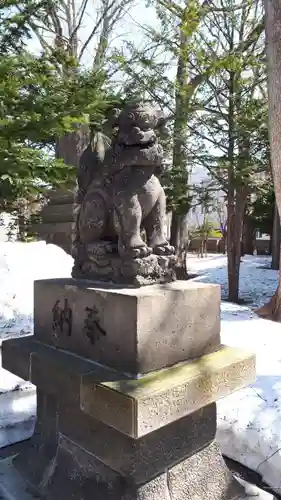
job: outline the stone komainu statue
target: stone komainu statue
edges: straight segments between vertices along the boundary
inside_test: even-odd
[[[176,264],[173,247],[171,247],[165,237],[166,200],[163,188],[155,172],[163,165],[163,150],[157,139],[155,130],[166,122],[162,113],[144,104],[129,104],[121,111],[115,111],[109,123],[115,132],[111,139],[99,131],[95,136],[94,140],[82,154],[77,176],[78,186],[74,210],[75,220],[73,239],[73,255],[75,262],[72,273],[73,277],[136,285],[175,280],[174,268]]]

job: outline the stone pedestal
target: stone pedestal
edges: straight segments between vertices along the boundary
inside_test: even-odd
[[[35,283],[35,327],[33,336],[8,341],[3,344],[3,367],[38,386],[37,421],[34,435],[26,450],[14,460],[14,465],[40,495],[50,500],[240,500],[243,492],[226,467],[215,442],[216,424],[216,400],[254,381],[255,365],[254,355],[220,345],[220,290],[218,286],[186,282],[178,282],[135,289],[112,288],[72,279],[39,281]]]

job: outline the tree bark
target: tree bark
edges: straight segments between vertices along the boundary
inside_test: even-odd
[[[239,276],[240,272],[241,250],[242,229],[244,212],[246,201],[246,196],[242,195],[236,195],[236,203],[230,203],[228,208],[227,241],[228,274],[228,300],[232,302],[238,302],[239,298]]]
[[[269,124],[269,129],[270,147],[272,171],[273,176],[275,196],[279,214],[281,213],[281,0],[265,0],[265,21],[266,43],[268,81]],[[281,275],[279,272],[279,282],[276,297],[276,301],[274,314],[277,320],[281,321]]]
[[[255,313],[259,316],[264,319],[270,319],[268,320],[278,321],[278,319],[276,315],[276,310],[277,298],[278,288],[276,291],[270,300],[270,301],[260,308],[255,311]]]
[[[228,272],[228,300],[234,302],[238,302],[239,292],[239,277],[241,250],[241,244],[242,224],[244,209],[240,216],[241,222],[239,227],[237,216],[237,194],[235,189],[234,160],[234,149],[235,145],[234,132],[234,107],[235,85],[235,75],[232,70],[229,74],[229,96],[228,119],[228,181],[227,204],[227,250]]]
[[[244,218],[243,229],[243,248],[244,254],[251,255],[253,255],[254,251],[254,241],[255,237],[254,234],[254,230],[252,222],[249,217],[246,214]]]
[[[280,239],[281,235],[280,226],[280,219],[278,211],[277,205],[275,202],[274,211],[273,227],[272,234],[272,238],[271,249],[272,257],[271,268],[275,270],[279,270],[280,254]]]
[[[26,237],[26,230],[25,221],[25,217],[23,213],[19,213],[18,218],[18,241],[23,242],[25,241]]]
[[[223,230],[222,233],[221,243],[221,245],[219,241],[218,249],[219,247],[219,252],[221,251],[220,249],[222,246],[222,252],[225,256],[226,252],[227,246],[227,231],[225,230]]]
[[[172,219],[170,231],[170,244],[176,248],[176,249],[178,253],[180,249],[181,229],[182,216],[177,214],[174,211],[172,214]]]
[[[194,90],[193,86],[188,84],[188,58],[187,58],[189,38],[184,29],[180,26],[180,49],[177,63],[175,103],[175,111],[173,131],[173,166],[177,168],[180,174],[174,182],[174,187],[177,197],[176,204],[182,195],[186,196],[188,189],[188,179],[186,151],[187,130],[187,126],[189,111],[189,102]],[[182,223],[188,209],[187,207],[178,206],[177,210],[172,214],[171,233],[170,243],[176,248],[178,254],[181,250],[181,229]],[[184,10],[188,10],[187,2]],[[179,213],[183,212],[184,208],[186,213]],[[190,89],[188,93],[186,89]]]

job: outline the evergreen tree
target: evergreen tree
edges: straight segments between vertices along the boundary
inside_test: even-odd
[[[106,75],[98,72],[96,74],[76,71],[74,76],[70,79],[59,75],[56,69],[56,60],[48,56],[35,57],[27,52],[22,52],[16,55],[0,55],[0,180],[0,201],[2,210],[11,210],[15,201],[19,198],[26,198],[35,192],[40,192],[47,187],[59,185],[63,183],[74,182],[75,171],[73,167],[65,165],[63,161],[56,158],[54,149],[58,138],[72,129],[73,124],[84,123],[88,115],[97,123],[102,120],[110,100],[102,89]],[[73,60],[69,59],[66,64],[72,69],[74,64]]]
[[[145,26],[146,40],[142,47],[137,48],[131,43],[126,45],[116,55],[117,62],[123,64],[123,69],[127,76],[127,90],[150,99],[154,103],[162,106],[170,116],[170,145],[171,167],[167,174],[167,190],[169,205],[173,212],[171,235],[172,244],[178,245],[181,222],[191,205],[192,193],[189,184],[189,172],[198,162],[194,152],[197,135],[196,131],[198,120],[211,101],[216,99],[225,90],[220,87],[216,87],[214,77],[248,54],[264,30],[264,22],[261,15],[253,15],[251,24],[247,19],[242,39],[238,37],[231,52],[223,38],[224,20],[228,21],[228,27],[238,19],[242,9],[253,11],[254,2],[242,0],[241,4],[233,0],[231,4],[220,1],[213,3],[197,0],[188,1],[182,0],[152,0],[148,3],[155,6],[159,26]],[[219,101],[215,106],[214,112],[219,110]],[[208,89],[211,82],[213,86],[209,93]]]

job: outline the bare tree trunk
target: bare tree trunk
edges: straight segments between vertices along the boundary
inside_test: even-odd
[[[235,205],[235,198],[234,155],[234,148],[235,144],[234,139],[234,105],[235,83],[235,74],[231,71],[229,75],[229,91],[228,124],[228,182],[227,205],[227,249],[228,271],[228,299],[233,302],[237,302],[239,294],[239,273],[240,265],[241,247],[240,245],[242,228],[237,224],[237,215],[236,211],[237,207],[237,199]],[[241,225],[244,212],[242,212]]]
[[[280,239],[281,235],[280,226],[280,219],[278,211],[277,205],[275,202],[274,211],[274,217],[273,224],[271,249],[272,257],[271,268],[275,270],[279,270],[280,252]]]
[[[221,242],[222,248],[222,252],[225,256],[227,248],[227,230],[224,229],[222,232],[222,238],[221,240],[222,244]]]
[[[242,198],[240,201],[236,200],[235,206],[230,205],[228,212],[227,248],[228,268],[228,300],[232,302],[238,302],[239,298],[239,279],[241,255],[241,245],[242,229],[244,209],[246,201],[245,198],[244,207]]]
[[[253,224],[251,220],[248,215],[245,215],[244,219],[243,228],[243,250],[244,254],[251,255],[253,255],[254,251],[254,240],[255,238]]]
[[[269,113],[269,131],[270,143],[271,161],[275,195],[277,205],[279,214],[281,213],[281,0],[265,0],[265,20],[266,42],[268,73],[268,91]],[[281,273],[279,273],[279,282],[276,297],[276,302],[274,305],[274,315],[277,320],[281,322]]]
[[[177,252],[181,251],[180,250],[181,244],[181,232],[182,216],[177,214],[173,211],[170,233],[170,244],[175,247]]]
[[[239,185],[235,172],[235,164],[234,160],[235,152],[235,146],[237,143],[239,155],[237,159],[238,163],[244,161],[249,155],[249,142],[247,138],[242,135],[237,135],[237,130],[235,124],[235,113],[240,103],[240,97],[236,90],[236,84],[237,76],[234,71],[229,71],[229,95],[228,118],[228,182],[227,205],[227,247],[228,269],[228,300],[234,302],[238,302],[239,298],[239,281],[241,254],[244,251],[242,243],[243,223],[247,199],[247,190],[244,185]],[[232,45],[231,49],[234,49],[234,31],[231,40]]]
[[[180,25],[180,47],[177,65],[176,81],[175,110],[173,133],[173,166],[178,168],[180,172],[180,178],[176,181],[177,185],[175,186],[180,194],[186,195],[188,187],[188,175],[186,167],[186,138],[188,114],[189,96],[186,91],[184,93],[183,89],[188,87],[188,77],[189,77],[187,69],[188,62],[187,55],[187,48],[189,40],[189,37],[184,29]],[[179,215],[173,212],[172,216],[171,231],[171,244],[176,247],[177,251],[180,251],[180,235],[182,220],[185,215]],[[192,84],[189,91],[192,96]]]
[[[255,311],[256,314],[262,318],[271,320],[278,321],[278,318],[276,316],[276,310],[277,298],[278,288],[276,291],[270,300],[270,301],[260,308]]]
[[[24,242],[26,238],[26,232],[25,221],[25,217],[23,213],[19,213],[18,218],[18,241]]]
[[[94,2],[94,6],[87,0],[80,0],[76,2],[72,0],[66,0],[58,4],[55,2],[47,2],[46,9],[46,33],[50,33],[55,34],[54,44],[57,49],[64,50],[66,54],[74,58],[78,64],[80,64],[86,51],[90,52],[92,59],[92,68],[93,72],[103,68],[108,48],[110,35],[114,32],[117,23],[133,4],[133,0],[101,0],[101,2]],[[56,146],[56,156],[63,159],[65,163],[69,165],[78,166],[80,157],[82,152],[89,144],[90,133],[88,125],[77,125],[77,129],[70,133],[58,139]],[[91,23],[91,29],[89,34],[86,39],[82,42],[81,32],[89,17],[89,13],[92,20],[95,16],[95,22]],[[45,38],[40,36],[40,32],[34,23],[32,27],[44,48],[48,47],[52,48],[53,41],[49,44]],[[62,64],[61,71],[63,73],[70,71]]]

